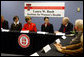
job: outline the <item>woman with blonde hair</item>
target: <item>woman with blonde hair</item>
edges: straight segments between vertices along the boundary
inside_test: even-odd
[[[31,17],[27,16],[25,17],[25,21],[28,23],[24,24],[24,25],[22,29],[22,31],[30,30],[28,31],[32,32],[37,32],[36,24],[34,23],[32,23]]]

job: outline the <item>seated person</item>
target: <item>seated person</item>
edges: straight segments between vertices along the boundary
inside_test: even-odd
[[[63,53],[74,56],[82,56],[83,54],[83,20],[76,20],[75,25],[77,31],[81,31],[82,32],[81,36],[74,39],[73,42],[77,42],[68,46],[63,47],[61,44],[53,44],[56,46],[57,50]]]
[[[4,16],[1,16],[1,28],[5,29],[9,29],[8,20],[7,22],[4,18]]]
[[[11,31],[21,31],[22,27],[22,25],[19,21],[19,17],[18,16],[14,16],[13,21],[15,22],[13,23],[12,23],[11,27]]]
[[[53,25],[49,23],[49,18],[47,17],[44,18],[45,23],[41,25],[41,31],[52,33],[54,33],[53,26]]]
[[[81,19],[77,19],[79,20],[76,20],[75,24],[75,28],[78,33],[74,39],[73,38],[71,42],[69,43],[71,44],[75,44],[80,42],[80,38],[83,32],[83,20]]]
[[[80,43],[67,46],[64,47],[60,44],[54,44],[58,51],[65,54],[72,56],[83,56],[83,33],[80,40],[82,41]]]
[[[57,30],[56,33],[60,32],[67,33],[71,33],[69,32],[73,31],[73,24],[70,22],[68,17],[64,17],[62,21],[62,22],[61,26],[58,32]]]
[[[31,21],[31,17],[27,16],[25,17],[25,21],[28,23],[24,24],[24,25],[22,29],[22,31],[30,30],[28,31],[32,32],[37,32],[36,24],[32,23]]]

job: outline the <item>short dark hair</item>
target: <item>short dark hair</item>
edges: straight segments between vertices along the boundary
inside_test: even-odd
[[[44,17],[44,20],[49,19],[49,17]]]
[[[13,19],[14,22],[17,17],[19,21],[19,17],[18,16],[14,16]]]

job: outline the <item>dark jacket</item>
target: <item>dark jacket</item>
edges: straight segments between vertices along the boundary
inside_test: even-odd
[[[22,27],[22,24],[20,23],[16,25],[13,23],[11,26],[11,31],[21,31]]]
[[[3,29],[9,29],[8,21],[4,20],[4,21],[1,25]]]
[[[52,33],[54,33],[53,26],[53,25],[49,23],[46,28],[44,23],[43,25],[42,23],[41,27],[41,31]]]
[[[59,30],[61,32],[63,32],[65,27],[66,29],[65,28],[65,33],[70,33],[70,31],[73,31],[73,24],[69,22],[67,26],[68,27],[66,27],[62,24]]]

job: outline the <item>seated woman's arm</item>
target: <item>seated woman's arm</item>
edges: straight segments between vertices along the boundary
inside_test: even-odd
[[[61,52],[66,54],[76,56],[77,55],[81,56],[79,55],[83,54],[83,47],[80,48],[75,50],[62,50]]]
[[[67,46],[66,47],[67,50],[71,50],[79,48],[82,46],[82,43],[77,43],[79,44],[75,44]]]
[[[35,24],[34,27],[34,32],[37,32],[37,29]]]

